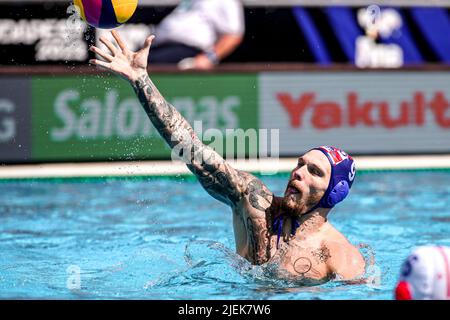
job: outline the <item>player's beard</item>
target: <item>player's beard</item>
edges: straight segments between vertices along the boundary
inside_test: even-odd
[[[313,191],[312,195],[308,196],[306,200],[304,196],[299,190],[299,193],[285,195],[282,201],[281,206],[283,213],[295,218],[298,218],[309,211],[312,208],[320,201],[321,195],[315,190],[311,190]]]
[[[284,196],[281,205],[283,213],[292,217],[299,218],[302,214],[302,213],[306,212],[305,207],[305,202],[301,193],[297,193],[295,194],[289,194]]]

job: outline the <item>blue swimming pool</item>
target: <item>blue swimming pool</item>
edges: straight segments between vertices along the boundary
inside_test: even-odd
[[[234,253],[234,240],[229,209],[209,196],[192,177],[120,179],[0,181],[0,298],[7,299],[202,299],[391,299],[401,262],[414,246],[426,244],[450,245],[450,171],[411,172],[368,172],[359,174],[348,200],[339,205],[330,216],[331,222],[355,244],[363,243],[371,246],[363,252],[367,257],[373,251],[381,278],[375,285],[351,285],[334,282],[315,287],[304,287],[270,278],[264,266],[252,266]],[[284,191],[287,175],[260,177],[278,195]]]

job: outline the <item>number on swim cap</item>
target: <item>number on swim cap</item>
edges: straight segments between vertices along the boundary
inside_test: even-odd
[[[350,181],[353,181],[355,177],[356,168],[355,167],[355,163],[353,162],[351,166],[351,171],[349,173],[348,177]]]

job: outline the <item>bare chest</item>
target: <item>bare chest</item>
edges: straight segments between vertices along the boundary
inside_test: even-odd
[[[329,249],[319,241],[315,239],[310,241],[306,240],[300,241],[296,240],[285,243],[280,243],[278,248],[273,254],[269,262],[269,263],[278,268],[280,276],[286,276],[301,281],[319,282],[328,281],[330,274],[327,261],[331,258],[331,253]]]
[[[331,257],[331,253],[329,249],[321,240],[316,237],[304,240],[294,239],[284,243],[281,238],[277,249],[277,235],[268,235],[268,226],[262,223],[258,223],[245,215],[234,218],[234,227],[237,253],[256,264],[268,263],[275,272],[282,278],[286,277],[301,281],[322,282],[329,279],[329,274],[328,261]]]

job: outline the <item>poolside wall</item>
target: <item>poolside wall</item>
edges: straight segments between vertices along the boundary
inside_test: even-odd
[[[273,72],[198,74],[154,74],[154,81],[166,97],[190,122],[201,121],[203,133],[208,129],[216,128],[225,133],[225,129],[279,129],[280,140],[279,151],[281,156],[293,156],[316,145],[327,144],[340,146],[353,154],[446,153],[450,153],[450,73],[435,71],[424,72],[406,71],[353,72],[345,71],[329,71]],[[126,82],[102,73],[98,75],[0,76],[0,163],[125,160],[142,159],[170,159],[170,152],[146,117],[132,89]],[[255,155],[255,145],[250,145],[239,157],[250,154]],[[206,139],[206,144],[214,141]]]

